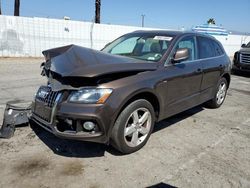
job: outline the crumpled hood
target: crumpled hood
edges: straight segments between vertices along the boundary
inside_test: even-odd
[[[74,45],[64,46],[65,47],[56,48],[48,50],[42,52],[46,59],[45,68],[46,69],[56,73],[64,77],[93,77],[100,76],[108,74],[131,71],[139,71],[137,72],[144,71],[155,70],[157,67],[157,63],[138,60],[131,58],[115,55],[113,55],[99,51],[87,48]]]

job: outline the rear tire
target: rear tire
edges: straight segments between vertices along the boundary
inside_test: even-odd
[[[228,87],[228,83],[226,79],[223,76],[219,81],[217,85],[216,91],[214,95],[213,99],[209,100],[211,101],[206,102],[206,106],[210,107],[211,108],[219,108],[223,103],[226,97]]]
[[[127,154],[134,152],[142,148],[146,143],[149,138],[154,126],[155,120],[155,114],[154,109],[150,102],[144,99],[140,99],[131,103],[121,112],[116,121],[113,128],[111,138],[111,145],[121,152]]]

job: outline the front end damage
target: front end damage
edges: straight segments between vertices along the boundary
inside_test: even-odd
[[[66,101],[69,96],[70,90],[53,91],[50,86],[41,86],[38,91],[36,95],[35,100],[32,106],[32,111],[31,120],[45,129],[50,132],[59,137],[64,138],[78,140],[83,140],[101,142],[106,142],[104,135],[105,130],[102,128],[104,127],[101,121],[99,116],[94,113],[94,112],[98,106],[89,106],[78,104],[71,104]],[[88,127],[84,126],[86,124],[93,124]]]
[[[155,70],[158,66],[154,63],[150,63],[130,58],[113,55],[94,50],[73,45],[48,50],[43,52],[46,62],[42,64],[42,75],[47,77],[48,81],[47,86],[41,86],[37,92],[31,106],[31,108],[25,109],[21,112],[28,115],[26,119],[36,123],[48,131],[59,137],[69,139],[91,141],[103,143],[108,143],[109,139],[109,135],[108,134],[111,123],[111,118],[114,113],[114,108],[112,108],[110,104],[102,102],[85,103],[79,102],[71,102],[69,99],[72,93],[83,90],[105,88],[105,84],[117,80],[132,76],[142,72]]]

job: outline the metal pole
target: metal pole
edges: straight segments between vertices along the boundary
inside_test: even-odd
[[[143,14],[141,15],[142,19],[142,27],[144,27],[144,22],[145,14]]]
[[[19,16],[20,14],[20,0],[15,0],[14,9],[14,16]]]
[[[0,16],[2,14],[1,9],[1,0],[0,1]]]
[[[100,23],[100,14],[101,0],[96,0],[95,3],[95,23]]]

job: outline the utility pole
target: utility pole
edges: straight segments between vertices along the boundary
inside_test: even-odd
[[[15,0],[14,9],[14,16],[19,16],[20,14],[20,0]]]
[[[101,0],[95,0],[95,23],[100,23],[100,14]]]
[[[142,19],[142,27],[144,27],[144,22],[145,14],[143,14],[141,15]]]

